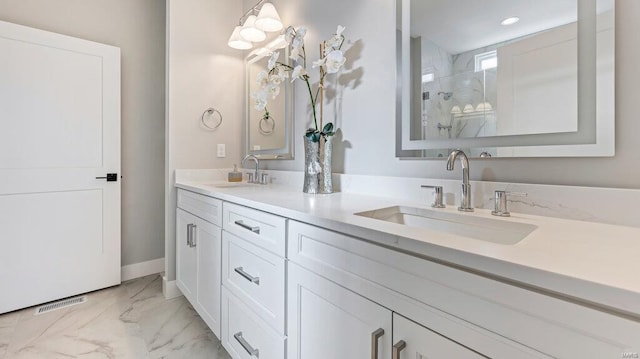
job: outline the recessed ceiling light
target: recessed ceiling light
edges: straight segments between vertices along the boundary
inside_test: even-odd
[[[509,17],[503,20],[502,19],[501,25],[507,26],[510,25],[514,24],[518,22],[519,22],[520,18],[516,16],[512,17]]]

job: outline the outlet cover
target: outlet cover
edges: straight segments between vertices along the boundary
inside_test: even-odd
[[[217,147],[217,156],[218,158],[222,158],[226,157],[226,145],[224,144],[218,144]]]

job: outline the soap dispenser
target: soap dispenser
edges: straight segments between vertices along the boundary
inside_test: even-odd
[[[228,173],[228,182],[242,182],[243,176],[242,177],[242,172],[239,172],[236,164],[234,164],[234,166],[233,171]]]

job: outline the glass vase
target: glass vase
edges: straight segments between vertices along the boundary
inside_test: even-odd
[[[304,139],[305,161],[304,177],[303,192],[311,194],[326,194],[333,193],[332,172],[332,152],[333,136],[322,136],[318,142],[314,142],[305,136]]]

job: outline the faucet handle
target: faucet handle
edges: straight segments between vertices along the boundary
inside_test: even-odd
[[[247,183],[255,183],[254,180],[254,173],[252,172],[245,172],[245,173],[247,176]]]
[[[261,184],[265,185],[269,183],[269,174],[267,173],[262,173],[260,177],[260,184]]]
[[[446,207],[444,203],[443,202],[443,188],[442,186],[422,185],[421,188],[431,188],[435,191],[433,191],[434,197],[434,201],[431,206],[434,208],[444,208]]]
[[[507,217],[511,216],[507,206],[508,200],[507,196],[515,196],[526,197],[528,194],[524,192],[512,192],[500,190],[496,190],[494,196],[494,210],[490,213],[495,216]]]

